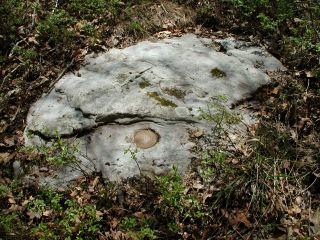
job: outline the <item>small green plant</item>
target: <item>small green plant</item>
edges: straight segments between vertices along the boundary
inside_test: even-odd
[[[61,204],[64,197],[63,195],[51,189],[46,187],[42,187],[39,192],[40,197],[43,199],[50,208],[51,209],[55,211],[61,211],[62,209],[62,204]]]
[[[0,184],[0,197],[3,196],[4,196],[9,192],[9,188],[5,185],[4,184]]]
[[[228,168],[229,169],[228,165],[226,161],[227,155],[227,153],[221,149],[216,149],[214,150],[206,150],[202,153],[201,170],[202,170],[201,175],[205,180],[209,180],[214,174],[218,169],[224,169],[225,172]]]
[[[65,48],[67,44],[68,46],[72,44],[73,38],[75,35],[73,31],[69,28],[74,22],[75,21],[69,14],[69,13],[64,10],[56,9],[56,11],[52,12],[45,20],[41,21],[37,27],[37,30],[39,34],[40,39],[44,41],[46,41],[50,44],[59,45],[63,44]]]
[[[100,220],[101,222],[101,217],[97,215],[96,207],[92,205],[86,205],[82,207],[76,202],[72,200],[66,200],[67,209],[63,218],[58,224],[63,227],[66,233],[67,238],[70,239],[73,235],[75,228],[77,228],[77,232],[75,234],[77,239],[81,239],[81,236],[85,235],[89,239],[96,239],[92,237],[94,237],[97,232],[101,227]]]
[[[197,218],[201,218],[204,214],[202,210],[202,206],[198,201],[193,195],[185,195],[184,192],[185,188],[181,177],[178,173],[177,169],[175,166],[167,175],[161,176],[156,177],[156,182],[164,202],[164,206],[172,208],[178,211],[182,215],[184,219],[189,218],[193,220]]]
[[[127,147],[129,148],[125,150],[124,153],[125,154],[129,154],[132,160],[134,160],[139,170],[140,174],[141,176],[142,174],[142,172],[140,168],[140,164],[139,166],[137,155],[139,151],[137,148],[133,149],[131,147]]]
[[[158,238],[157,233],[158,231],[151,228],[150,227],[148,222],[147,219],[142,219],[138,222],[135,217],[124,217],[121,222],[121,228],[125,230],[131,238],[139,240],[142,239],[156,239]]]
[[[130,24],[130,32],[131,30],[134,34],[138,35],[136,34],[141,34],[143,32],[143,28],[140,22],[136,21],[132,21]]]
[[[6,214],[0,214],[0,232],[5,233],[9,233],[13,231],[11,230],[17,228],[20,223],[19,219],[20,219],[18,215],[15,213],[10,213]]]
[[[148,227],[145,227],[141,228],[139,232],[137,234],[137,239],[152,239],[150,240],[158,239],[157,232],[159,231],[150,228]]]
[[[260,14],[256,17],[259,19],[260,23],[265,30],[268,30],[275,31],[280,23],[280,21],[278,20],[274,21],[268,16],[263,13],[258,13]]]
[[[55,131],[55,137],[50,144],[42,144],[25,147],[20,150],[21,152],[25,152],[30,154],[34,157],[32,161],[36,161],[44,165],[50,165],[56,167],[60,167],[66,165],[71,165],[69,164],[75,165],[79,168],[79,161],[76,157],[76,155],[79,151],[78,147],[76,143],[70,143],[66,140],[61,137],[58,131]]]
[[[172,232],[174,233],[179,231],[179,225],[178,227],[177,223],[173,222],[169,222],[167,225],[168,229]]]
[[[28,211],[38,215],[41,216],[48,208],[44,200],[40,199],[36,199],[38,198],[34,199],[29,203],[28,204],[27,209]]]
[[[92,24],[92,23],[85,20],[83,20],[78,23],[80,28],[81,33],[85,34],[87,36],[93,37],[97,35],[97,32],[95,28],[94,24]]]
[[[136,219],[132,217],[124,217],[121,222],[121,225],[124,230],[129,230],[134,229],[137,225]]]
[[[206,110],[200,108],[198,109],[199,113],[200,113],[199,118],[214,123],[214,128],[220,132],[223,128],[224,125],[230,125],[239,123],[242,119],[242,117],[228,109],[227,105],[226,105],[228,100],[226,96],[219,96],[215,97],[212,97],[210,101],[207,106]]]
[[[177,168],[174,166],[170,173],[167,174],[167,175],[156,177],[156,181],[159,186],[159,189],[164,200],[165,204],[166,204],[173,207],[179,209],[182,213],[183,209],[182,202],[183,198],[182,194],[183,194],[184,187],[183,185],[181,176],[177,173]]]
[[[108,7],[108,0],[71,0],[70,2],[69,0],[65,7],[73,16],[83,19],[92,20],[96,18],[105,13]]]
[[[39,226],[34,227],[31,232],[32,232],[33,236],[37,237],[37,239],[42,240],[46,240],[50,239],[55,240],[61,239],[59,235],[56,234],[48,223],[41,222],[37,225]]]
[[[12,52],[20,58],[21,62],[27,65],[31,64],[37,57],[38,55],[36,51],[34,50],[26,49],[22,47],[16,46],[15,46],[12,51]]]
[[[78,161],[75,156],[75,155],[78,151],[77,145],[72,145],[68,144],[66,140],[62,139],[60,135],[56,131],[56,138],[52,143],[51,148],[50,146],[51,156],[46,157],[46,161],[47,161],[55,166],[60,166],[68,164],[77,163]]]
[[[21,0],[2,0],[0,6],[0,47],[1,45],[0,51],[0,55],[4,54],[8,48],[12,47],[19,39],[17,28],[23,24],[27,24],[27,18],[24,17],[27,11],[26,2]]]

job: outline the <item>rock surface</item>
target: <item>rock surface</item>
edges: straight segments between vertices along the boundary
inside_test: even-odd
[[[280,62],[262,49],[249,44],[231,39],[217,40],[198,38],[194,35],[188,34],[178,38],[166,39],[155,42],[144,41],[125,49],[113,49],[97,56],[89,55],[86,60],[86,65],[81,68],[77,74],[70,73],[65,75],[48,95],[44,96],[32,106],[28,115],[26,131],[33,134],[33,138],[26,137],[26,144],[38,144],[43,140],[54,136],[56,130],[65,138],[78,137],[80,153],[79,157],[86,168],[102,172],[104,176],[116,181],[124,177],[129,177],[143,173],[151,176],[167,172],[175,164],[181,172],[186,170],[192,156],[189,150],[194,145],[189,137],[189,132],[199,129],[207,129],[208,125],[197,118],[199,107],[204,109],[212,96],[226,95],[230,104],[249,96],[259,87],[271,81],[266,72],[284,69]],[[82,173],[72,169],[65,169],[57,174],[56,181],[66,181],[66,177],[73,178]],[[214,50],[216,45],[220,46],[221,52]],[[128,155],[124,153],[126,149],[130,150]],[[137,152],[133,151],[137,147]]]

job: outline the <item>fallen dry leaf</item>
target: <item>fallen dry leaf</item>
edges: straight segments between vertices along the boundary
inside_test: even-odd
[[[314,236],[320,235],[320,208],[318,208],[314,213],[311,218],[310,221],[313,225],[314,226],[310,226],[310,227],[312,231]]]
[[[5,137],[3,141],[4,143],[7,147],[11,147],[15,145],[15,141],[14,137]]]
[[[23,132],[19,130],[18,129],[15,133],[15,137],[17,141],[18,144],[20,145],[24,145],[24,139]]]
[[[35,218],[38,219],[42,218],[41,217],[41,214],[34,212],[27,212],[27,214],[31,220]]]
[[[229,222],[233,225],[240,225],[238,224],[243,223],[247,228],[251,228],[252,226],[251,222],[248,219],[244,211],[237,211],[236,213],[229,216],[228,218]]]
[[[279,86],[274,88],[269,92],[272,94],[277,95],[279,93],[280,87],[281,86]]]
[[[12,204],[16,204],[16,202],[14,198],[10,197],[8,200],[9,203]]]
[[[11,154],[6,152],[4,153],[0,153],[0,163],[7,163],[16,155],[12,153]]]
[[[204,188],[204,185],[203,185],[198,182],[196,183],[194,183],[192,187],[195,189],[199,189],[197,190],[202,189]]]
[[[204,193],[202,197],[202,203],[205,204],[205,202],[208,198],[212,197],[212,193]]]
[[[198,138],[199,138],[204,135],[204,131],[205,130],[201,129],[197,131],[192,134],[193,137]]]
[[[131,238],[126,234],[120,231],[115,231],[111,230],[110,232],[106,232],[105,235],[106,238],[104,239],[122,240],[126,240],[133,239]]]
[[[52,213],[54,211],[50,210],[46,210],[48,211],[44,211],[42,215],[46,217],[49,217]]]
[[[29,37],[28,40],[29,43],[32,43],[36,45],[39,45],[39,43],[36,39],[35,37]]]
[[[119,219],[114,218],[108,223],[112,226],[110,227],[114,229],[119,225],[120,221]]]
[[[95,187],[99,181],[100,178],[101,177],[97,176],[92,183],[92,186]]]
[[[307,77],[307,78],[311,78],[315,77],[315,76],[314,72],[309,71],[305,71],[305,73]]]

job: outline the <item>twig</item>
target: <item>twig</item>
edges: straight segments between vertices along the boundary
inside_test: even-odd
[[[21,106],[19,105],[14,115],[10,120],[13,121],[17,118],[16,117],[20,111],[21,110]]]
[[[54,87],[54,86],[62,77],[73,64],[74,62],[74,58],[73,58],[70,63],[66,66],[56,79],[53,81],[52,82],[49,87],[49,89],[46,95],[47,95],[51,92]]]
[[[316,177],[312,183],[306,188],[304,190],[300,191],[300,195],[301,194],[305,192],[314,185],[314,184],[318,179],[318,177]]]
[[[306,95],[308,95],[308,91],[310,82],[309,78],[308,81],[306,90],[305,94],[306,92]]]
[[[309,196],[309,207],[308,212],[309,216],[308,227],[309,236],[311,236],[311,229],[310,225],[311,215],[311,196]]]
[[[16,67],[9,73],[4,77],[1,84],[0,89],[2,89],[4,82],[11,76],[12,76],[13,73],[17,71],[17,69],[23,64],[20,64]]]
[[[244,240],[245,240],[244,236],[235,228],[237,227],[233,227],[233,231],[234,229],[236,233]]]
[[[28,38],[24,38],[20,40],[21,41],[16,42],[14,46],[12,48],[9,55],[9,58],[12,57],[14,49],[22,42],[26,40]]]
[[[319,41],[320,41],[320,34],[315,24],[313,14],[311,9],[309,7],[309,14],[312,27],[315,32],[315,34],[316,34]]]
[[[161,6],[166,13],[168,14],[168,12],[165,8],[161,2]]]

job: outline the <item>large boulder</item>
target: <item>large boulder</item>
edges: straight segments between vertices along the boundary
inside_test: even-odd
[[[199,108],[206,109],[210,98],[224,94],[228,99],[228,105],[248,97],[261,86],[271,81],[267,72],[284,69],[282,64],[263,49],[253,46],[249,43],[237,41],[233,39],[214,40],[206,38],[199,38],[191,33],[178,38],[166,39],[155,42],[145,41],[124,49],[113,49],[97,56],[91,55],[87,56],[85,65],[76,73],[68,73],[58,82],[50,93],[45,95],[31,107],[27,120],[26,132],[34,136],[25,135],[27,144],[38,144],[55,136],[56,130],[63,138],[77,138],[79,151],[78,157],[88,171],[101,171],[105,177],[114,180],[141,174],[152,176],[165,173],[175,164],[182,173],[186,170],[192,156],[190,149],[194,146],[189,136],[190,132],[208,128],[208,124],[198,118]],[[80,175],[82,171],[66,168],[57,174],[57,179],[48,178],[48,181],[67,181]]]

